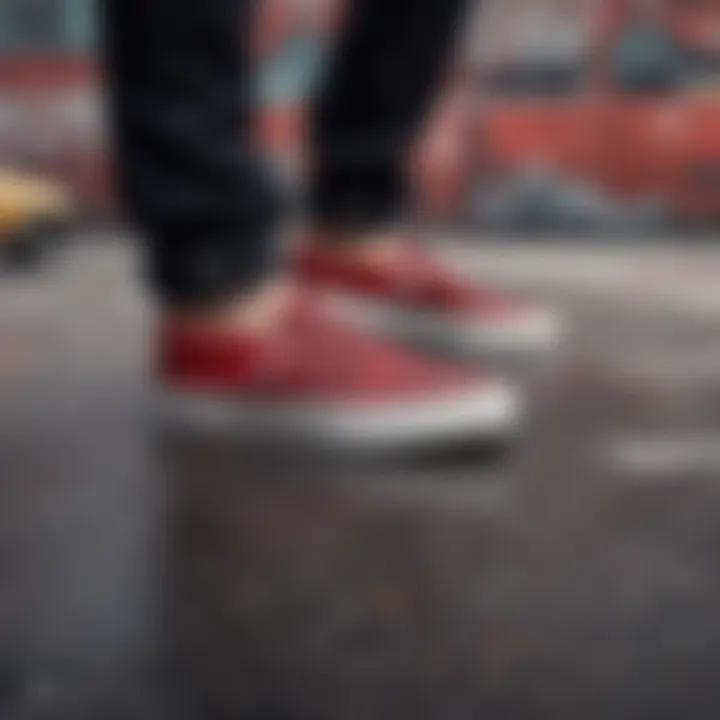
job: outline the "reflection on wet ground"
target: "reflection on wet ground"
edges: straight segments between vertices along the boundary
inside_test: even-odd
[[[584,328],[633,337],[638,347],[672,342],[654,332],[709,334],[711,327],[691,329],[683,319],[657,326],[643,316],[622,318],[599,303],[569,302],[581,329],[566,365],[524,378],[534,402],[524,439],[507,457],[492,463],[471,454],[424,463],[325,463],[257,452],[233,438],[182,432],[154,420],[143,365],[143,310],[129,301],[124,251],[81,250],[40,279],[0,288],[0,452],[0,719],[5,720],[115,720],[249,718],[266,720],[546,718],[680,718],[711,714],[720,699],[715,669],[720,659],[720,495],[715,467],[645,477],[610,459],[609,444],[626,433],[719,431],[719,376],[641,381],[595,352],[591,363],[582,353]]]

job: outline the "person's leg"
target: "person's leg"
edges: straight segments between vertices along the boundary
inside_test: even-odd
[[[250,137],[252,106],[250,79],[251,0],[105,0],[103,23],[106,67],[119,182],[130,212],[148,239],[150,279],[161,300],[173,310],[228,309],[267,284],[271,236],[275,230],[277,203],[268,176],[253,153]]]
[[[354,445],[423,442],[459,434],[502,435],[511,430],[519,407],[514,390],[501,381],[429,362],[424,358],[391,348],[330,317],[314,293],[300,292],[269,279],[267,259],[275,217],[273,199],[263,170],[250,153],[247,39],[240,34],[248,28],[248,0],[106,0],[107,61],[118,143],[117,152],[121,180],[131,209],[148,238],[153,282],[166,308],[159,321],[156,372],[170,400],[191,411],[192,418],[228,419],[232,424],[248,422],[253,430]]]
[[[354,296],[356,300],[370,300],[368,318],[404,338],[419,339],[424,347],[434,343],[451,352],[483,358],[487,351],[545,351],[556,346],[560,327],[553,313],[485,287],[478,287],[445,268],[438,257],[410,242],[401,220],[408,198],[408,155],[417,130],[428,111],[446,70],[455,33],[464,10],[465,0],[351,0],[348,24],[315,110],[313,136],[315,171],[310,196],[310,229],[296,256],[296,268],[305,279]]]
[[[396,221],[404,209],[408,187],[406,172],[408,150],[420,125],[427,113],[448,67],[454,38],[466,4],[465,0],[350,0],[346,28],[338,44],[333,63],[316,105],[312,133],[315,171],[310,200],[311,219],[316,227],[332,236],[366,237]]]

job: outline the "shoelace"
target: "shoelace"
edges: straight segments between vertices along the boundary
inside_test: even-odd
[[[480,304],[488,309],[501,309],[508,306],[508,300],[498,292],[488,288],[472,288],[461,281],[449,270],[441,266],[421,247],[413,243],[407,250],[407,260],[404,265],[403,276],[401,282],[401,295],[408,302],[445,307],[470,307]]]

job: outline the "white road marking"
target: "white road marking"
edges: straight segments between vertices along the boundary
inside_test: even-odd
[[[720,474],[720,431],[709,431],[704,433],[677,435],[661,434],[618,438],[607,444],[604,460],[610,469],[647,482],[665,482],[678,479],[683,473],[718,478]]]

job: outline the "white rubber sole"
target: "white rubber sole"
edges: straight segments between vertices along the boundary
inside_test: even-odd
[[[455,397],[435,398],[421,398],[403,403],[359,408],[355,405],[251,402],[210,396],[197,393],[173,391],[164,395],[162,402],[163,414],[173,421],[209,429],[239,431],[244,437],[284,440],[306,444],[344,448],[377,450],[421,447],[461,440],[495,441],[502,442],[514,436],[523,417],[523,405],[520,392],[510,384],[497,380],[479,386],[475,392],[464,392]]]
[[[336,296],[334,300],[340,313],[365,328],[380,332],[388,336],[436,348],[454,356],[468,358],[483,358],[489,355],[519,355],[538,356],[551,354],[561,348],[565,334],[564,323],[559,315],[549,310],[533,310],[508,320],[487,321],[483,323],[454,321],[435,313],[406,308],[380,301]]]

